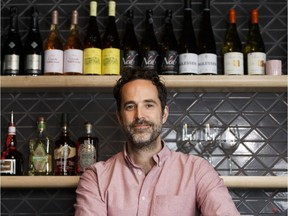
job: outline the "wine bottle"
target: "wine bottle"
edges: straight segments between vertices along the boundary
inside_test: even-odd
[[[102,48],[102,40],[98,29],[97,18],[97,2],[92,0],[91,2],[90,0],[90,15],[89,22],[86,34],[84,41],[84,54],[83,52],[84,57],[83,62],[84,60],[83,73],[86,75],[101,75],[101,70]]]
[[[53,175],[53,160],[54,148],[54,144],[52,140],[49,136],[46,135],[46,125],[44,117],[39,117],[37,121],[37,132],[36,136],[30,139],[29,140],[29,156],[28,175]]]
[[[45,41],[43,46],[44,52],[44,75],[63,75],[63,43],[58,30],[58,12],[59,11],[56,10],[52,11],[52,15],[50,31],[49,35]]]
[[[14,123],[14,119],[13,110],[11,113],[10,122],[8,128],[8,135],[6,139],[6,143],[5,148],[6,148],[2,153],[0,163],[0,171],[1,175],[23,175],[24,173],[24,158],[23,154],[16,149],[17,144],[16,131],[16,127]]]
[[[200,29],[198,39],[198,48],[199,52],[198,61],[198,70],[200,75],[209,74],[213,75],[217,74],[217,62],[216,45],[214,36],[211,23],[210,14],[210,0],[204,0],[204,7],[202,15],[202,22],[200,26]]]
[[[222,48],[222,53],[224,62],[223,67],[224,65],[224,74],[227,75],[243,75],[244,73],[244,64],[241,41],[238,35],[236,23],[236,11],[235,9],[231,9],[230,11],[229,9],[229,24]]]
[[[185,0],[184,13],[184,20],[183,29],[179,42],[179,74],[181,75],[198,74],[198,48],[193,25],[192,21],[192,17],[191,0]]]
[[[20,58],[22,58],[22,43],[18,30],[18,11],[17,7],[11,7],[10,10],[10,22],[9,31],[6,39],[3,46],[3,54],[2,52],[3,58],[3,65],[2,74],[5,75],[15,76],[20,74],[20,62],[21,62]]]
[[[165,23],[163,35],[162,39],[160,43],[160,55],[161,53],[160,61],[161,69],[160,67],[161,73],[161,74],[166,75],[174,75],[178,73],[178,46],[176,38],[174,34],[172,22],[172,10],[166,10],[165,17]]]
[[[149,10],[146,10],[146,24],[144,36],[141,42],[140,51],[140,56],[141,54],[140,61],[140,66],[141,66],[143,70],[149,70],[159,72],[159,60],[160,60],[158,43],[154,30],[153,12],[150,8]]]
[[[64,67],[63,69],[64,75],[81,75],[83,72],[83,46],[78,30],[78,12],[79,11],[76,10],[72,11],[71,20],[70,32],[68,37],[64,46]]]
[[[248,68],[245,70],[245,74],[252,75],[264,75],[265,73],[266,55],[265,50],[265,46],[259,29],[258,20],[258,11],[255,9],[251,11],[251,22],[249,28],[248,38],[243,50],[244,56],[245,68]]]
[[[88,122],[86,122],[84,126],[85,126],[85,135],[81,137],[77,140],[77,163],[76,172],[81,175],[85,170],[88,167],[98,161],[99,143],[99,142],[98,138],[93,136],[92,133],[92,124]]]
[[[57,175],[75,175],[76,159],[76,146],[75,142],[71,139],[68,130],[68,114],[63,112],[61,124],[62,130],[61,134],[57,140],[55,141],[54,154],[54,174]]]
[[[43,73],[43,43],[41,35],[39,29],[39,25],[38,21],[39,13],[36,7],[34,5],[31,9],[31,21],[30,30],[24,44],[24,73],[27,75],[35,76],[44,74]]]
[[[121,74],[123,74],[127,71],[131,71],[136,70],[139,68],[139,44],[135,33],[134,26],[133,22],[134,12],[133,10],[128,10],[125,15],[126,15],[127,20],[125,32],[124,37],[122,42],[121,55],[122,62],[121,67]]]
[[[105,75],[119,75],[120,73],[120,42],[118,33],[115,21],[116,7],[116,1],[112,0],[108,0],[108,16],[109,14],[108,23],[103,38],[102,62],[102,74]]]

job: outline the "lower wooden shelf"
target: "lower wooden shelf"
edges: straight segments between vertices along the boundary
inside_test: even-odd
[[[76,188],[79,180],[80,176],[0,176],[0,182],[1,188]],[[288,176],[220,176],[223,178],[225,185],[229,188],[279,188],[288,188]]]

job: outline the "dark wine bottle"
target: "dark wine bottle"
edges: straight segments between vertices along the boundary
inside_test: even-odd
[[[125,32],[121,47],[121,60],[122,58],[121,65],[121,74],[123,74],[128,71],[138,70],[136,69],[139,68],[139,44],[135,33],[134,26],[133,22],[134,12],[133,10],[128,10],[125,15],[126,15],[127,20]]]
[[[163,35],[162,39],[160,43],[160,56],[161,74],[166,75],[173,75],[178,74],[178,46],[176,38],[174,34],[172,22],[172,10],[166,10],[165,17],[165,23]]]
[[[153,11],[149,9],[150,10],[146,10],[146,24],[144,36],[141,42],[140,51],[141,56],[140,59],[140,65],[143,69],[144,70],[149,70],[159,72],[159,58],[160,60],[158,42],[156,36],[154,32],[153,19]]]
[[[198,51],[196,38],[192,21],[192,17],[191,0],[185,0],[184,13],[184,18],[183,29],[179,42],[179,74],[181,75],[198,74]]]
[[[260,31],[258,23],[258,11],[255,9],[251,11],[251,22],[249,27],[249,31],[247,41],[243,49],[245,66],[246,70],[245,69],[245,74],[252,75],[264,75],[265,73],[266,55],[265,51],[265,47]]]
[[[238,35],[236,23],[236,11],[235,9],[231,9],[230,11],[229,9],[229,24],[224,41],[222,48],[222,49],[224,72],[225,75],[243,75],[244,73],[244,64],[241,41]]]
[[[211,23],[210,14],[210,0],[204,0],[204,7],[202,15],[202,22],[200,26],[200,29],[198,39],[198,47],[199,51],[198,64],[198,70],[200,75],[209,74],[213,75],[217,74],[217,62],[216,45],[214,36]]]
[[[109,14],[108,23],[103,38],[102,62],[102,74],[105,75],[119,75],[120,73],[120,42],[118,33],[115,21],[116,9],[116,1],[112,0],[109,0],[108,5],[108,16]]]
[[[86,34],[84,41],[84,50],[83,57],[84,55],[83,64],[84,64],[83,69],[83,74],[88,75],[101,75],[101,70],[102,48],[102,39],[101,39],[98,27],[97,20],[97,2],[92,0],[91,2],[90,0],[90,15],[89,22]]]
[[[3,65],[2,74],[5,75],[15,76],[20,74],[20,60],[22,57],[22,43],[18,30],[18,11],[17,7],[11,7],[10,10],[10,22],[9,31],[6,39],[3,46],[3,54],[2,52],[3,60]]]
[[[44,74],[43,73],[43,43],[41,35],[39,29],[39,25],[38,21],[39,13],[36,7],[34,5],[31,9],[31,21],[30,30],[26,39],[24,46],[24,72],[26,75],[30,75],[35,76]]]

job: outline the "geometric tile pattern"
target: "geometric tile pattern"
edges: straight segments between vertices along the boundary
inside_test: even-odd
[[[162,135],[169,148],[189,154],[200,154],[193,146],[181,143],[181,129],[184,122],[191,127],[207,123],[223,125],[232,124],[239,125],[241,136],[241,144],[233,155],[233,175],[251,175],[256,176],[287,175],[287,93],[260,93],[256,92],[244,93],[186,93],[170,89],[169,98],[170,116],[163,129]],[[1,96],[1,144],[6,137],[10,111],[14,110],[14,118],[17,127],[18,149],[28,158],[27,140],[32,137],[36,127],[36,120],[39,115],[43,115],[47,121],[47,131],[54,140],[59,136],[61,113],[66,112],[70,114],[70,135],[75,141],[84,131],[84,122],[91,121],[93,125],[93,133],[100,139],[100,160],[104,160],[122,149],[125,138],[116,120],[115,115],[116,106],[111,93],[99,92],[69,91],[12,92],[2,91]],[[211,0],[211,20],[217,45],[218,63],[218,71],[222,71],[220,49],[227,27],[227,17],[229,8],[235,8],[237,12],[237,20],[238,32],[243,45],[246,41],[250,11],[256,7],[259,11],[259,23],[267,54],[267,59],[282,59],[282,71],[287,75],[287,0],[246,1],[229,1]],[[19,29],[22,40],[26,39],[30,22],[29,15],[29,8],[36,4],[40,14],[40,28],[43,39],[48,35],[51,19],[51,11],[55,9],[59,10],[59,29],[64,41],[69,31],[71,11],[77,9],[79,13],[79,29],[83,39],[88,24],[89,0],[46,1],[14,0],[1,1],[1,42],[4,38],[9,26],[9,7],[16,5],[19,9]],[[74,215],[75,189],[1,189],[1,215],[32,215],[51,216]],[[124,12],[128,9],[134,9],[134,21],[137,38],[141,41],[144,30],[145,9],[153,9],[156,37],[160,40],[162,36],[165,9],[173,9],[173,25],[176,38],[179,39],[182,30],[183,12],[183,1],[173,0],[162,1],[156,0],[137,0],[131,1],[117,0],[116,21],[120,38],[123,37],[125,26]],[[242,215],[287,215],[287,191],[274,189],[256,190],[232,189],[230,192],[237,207]],[[227,155],[217,146],[212,153],[212,164],[221,175],[228,175],[228,164]],[[107,0],[98,2],[98,25],[102,36],[107,22]],[[202,0],[192,0],[193,25],[197,37],[200,25]]]

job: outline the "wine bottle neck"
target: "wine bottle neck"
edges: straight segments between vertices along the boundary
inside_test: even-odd
[[[97,2],[95,1],[91,1],[90,4],[90,17],[96,17],[97,15]]]
[[[111,17],[115,17],[116,11],[116,2],[114,1],[109,1],[108,6],[108,16]]]

